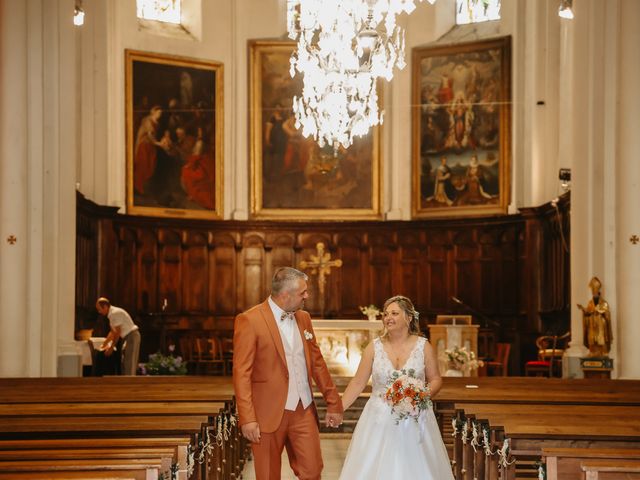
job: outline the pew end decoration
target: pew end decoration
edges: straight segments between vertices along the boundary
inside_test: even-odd
[[[187,365],[180,356],[166,356],[158,352],[154,354],[149,354],[149,362],[140,365],[142,375],[187,375]]]

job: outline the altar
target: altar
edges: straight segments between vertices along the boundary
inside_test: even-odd
[[[312,320],[313,329],[317,337],[317,341],[331,374],[341,376],[353,376],[359,364],[363,350],[382,328],[381,321],[376,321],[345,319],[336,319],[326,320]]]

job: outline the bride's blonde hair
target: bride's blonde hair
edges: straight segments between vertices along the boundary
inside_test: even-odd
[[[419,312],[415,310],[413,303],[409,298],[401,295],[397,295],[386,300],[383,306],[383,319],[384,317],[384,313],[389,305],[396,302],[400,308],[406,315],[409,320],[408,329],[409,327],[409,334],[414,335],[420,335],[421,333],[419,323]],[[386,326],[384,326],[382,332],[380,333],[380,337],[386,336],[388,332],[387,331]]]

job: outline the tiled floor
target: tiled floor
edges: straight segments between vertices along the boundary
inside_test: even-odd
[[[321,446],[324,464],[323,474],[322,476],[323,480],[334,480],[338,479],[350,440],[350,438],[341,438],[322,436],[321,441]],[[282,480],[295,480],[295,477],[289,466],[286,453],[284,451],[282,461]],[[255,480],[255,476],[253,468],[253,463],[249,461],[243,473],[243,480]]]

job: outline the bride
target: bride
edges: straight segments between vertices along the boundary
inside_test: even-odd
[[[414,417],[397,420],[383,396],[393,381],[392,374],[411,371],[413,376],[429,383],[432,397],[440,390],[442,383],[434,350],[427,340],[419,334],[418,313],[409,299],[403,296],[394,296],[385,302],[383,310],[383,333],[366,347],[356,374],[343,393],[342,402],[345,410],[349,408],[364,389],[370,376],[373,375],[373,386],[371,396],[362,413],[354,432],[340,477],[341,480],[360,480],[415,478],[430,480],[453,480],[449,459],[432,409],[422,410],[416,423]]]

